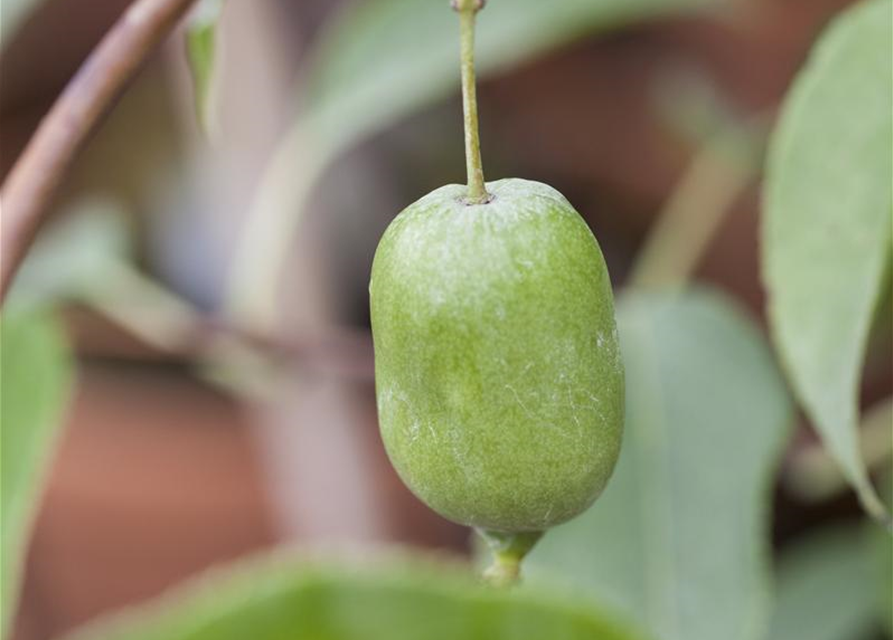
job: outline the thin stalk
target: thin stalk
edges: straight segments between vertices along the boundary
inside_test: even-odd
[[[484,204],[491,199],[486,190],[480,147],[474,53],[475,29],[476,14],[483,6],[483,0],[454,0],[453,7],[460,14],[461,76],[463,103],[465,146],[468,187],[467,204]]]
[[[181,18],[196,0],[135,0],[90,55],[59,97],[14,165],[0,191],[3,211],[0,239],[0,304],[8,291],[14,276],[32,243],[61,181],[82,145],[147,58],[170,33]]]
[[[487,543],[493,555],[493,562],[484,572],[482,577],[486,583],[496,587],[507,587],[517,584],[520,580],[520,567],[522,561],[543,535],[542,531],[507,533],[477,529],[478,533]]]
[[[271,383],[284,365],[297,366],[313,375],[334,375],[346,379],[371,380],[373,374],[371,344],[364,333],[336,329],[326,334],[287,339],[256,333],[242,326],[222,323],[203,314],[188,301],[171,292],[127,262],[110,262],[106,270],[108,275],[99,286],[88,285],[79,291],[76,298],[147,345],[190,362],[201,377],[228,392],[255,399],[269,398],[276,388]]]

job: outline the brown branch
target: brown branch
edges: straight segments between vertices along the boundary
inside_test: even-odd
[[[148,56],[171,31],[195,0],[136,0],[109,31],[66,87],[45,118],[12,169],[0,192],[2,211],[0,218],[0,304],[5,297],[15,274],[31,245],[54,195],[71,162],[87,137]]]
[[[271,363],[288,366],[298,366],[311,373],[326,373],[350,380],[369,381],[374,380],[373,349],[371,334],[367,331],[346,327],[331,327],[321,332],[303,335],[273,337],[248,331],[232,325],[219,322],[212,318],[197,315],[180,341],[166,345],[168,352],[191,362],[214,361],[215,352],[221,351],[221,342],[228,342],[251,350]]]

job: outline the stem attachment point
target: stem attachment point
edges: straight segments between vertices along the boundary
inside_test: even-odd
[[[543,535],[542,531],[514,533],[505,533],[476,529],[482,538],[486,541],[493,555],[493,562],[483,573],[483,580],[494,587],[507,587],[517,584],[520,579],[520,566],[523,559]]]

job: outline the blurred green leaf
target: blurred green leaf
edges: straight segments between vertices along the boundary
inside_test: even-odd
[[[623,610],[663,640],[751,640],[764,637],[769,615],[770,578],[767,568],[768,542],[768,490],[792,420],[791,404],[769,350],[755,327],[726,298],[703,289],[678,294],[630,294],[620,300],[618,316],[627,379],[626,430],[619,465],[603,496],[580,517],[547,533],[528,558],[524,568],[532,582],[567,583]]]
[[[859,382],[869,331],[893,245],[890,139],[893,134],[893,34],[891,0],[873,0],[855,5],[835,21],[820,40],[786,100],[779,123],[773,135],[769,157],[763,233],[764,278],[769,294],[769,314],[774,337],[794,388],[810,418],[870,513],[881,518],[886,510],[870,484],[859,451],[857,434]]]
[[[17,276],[8,303],[17,309],[31,309],[38,308],[65,298],[80,298],[92,291],[105,288],[120,266],[130,260],[133,252],[131,234],[118,206],[111,201],[90,199],[79,203],[41,234]]]
[[[190,18],[186,34],[187,57],[193,82],[196,113],[199,125],[206,134],[212,133],[214,128],[214,109],[213,84],[215,76],[215,64],[217,57],[217,29],[219,20],[223,10],[224,0],[201,0]]]
[[[48,319],[34,314],[11,316],[4,313],[0,327],[0,480],[0,531],[2,535],[2,573],[0,577],[1,635],[8,629],[18,596],[20,576],[26,553],[31,526],[40,496],[43,477],[52,455],[71,376],[71,367],[64,339],[55,325]]]
[[[635,640],[642,637],[595,609],[574,599],[523,590],[515,591],[497,590],[479,585],[470,575],[454,566],[427,564],[401,557],[379,567],[358,559],[356,566],[324,564],[274,556],[238,569],[222,570],[203,578],[199,583],[149,610],[132,614],[76,636],[81,640],[379,640]]]
[[[341,144],[352,144],[363,135],[383,127],[425,104],[459,91],[458,18],[449,10],[449,0],[420,0],[410,3],[400,0],[373,0],[353,5],[336,20],[324,36],[315,57],[307,89],[308,113],[304,116],[322,128],[325,136],[335,135]],[[566,0],[560,2],[544,2],[540,0],[497,0],[489,3],[478,19],[476,57],[479,74],[483,76],[504,70],[523,61],[592,33],[663,15],[673,11],[708,4],[711,0]],[[457,113],[455,121],[457,136],[461,136],[461,114]]]
[[[459,91],[459,57],[458,18],[449,8],[449,0],[371,0],[350,4],[321,37],[320,44],[311,57],[302,110],[265,175],[234,264],[230,308],[249,322],[265,322],[276,312],[277,280],[313,186],[333,161],[348,148],[418,108]],[[714,0],[566,0],[547,2],[540,0],[494,0],[479,14],[476,59],[480,78],[491,75],[587,35],[720,1]],[[459,140],[462,136],[462,115],[458,110],[452,125]],[[556,100],[574,100],[574,95],[555,96]]]
[[[889,532],[875,526],[870,531],[872,550],[872,563],[875,588],[876,595],[874,599],[876,609],[889,637],[893,637],[893,542]],[[881,475],[881,497],[889,502],[893,497],[893,466],[888,466]]]
[[[2,0],[2,9],[0,9],[0,42],[4,48],[19,29],[44,0]]]
[[[784,553],[779,563],[777,578],[777,599],[769,640],[866,640],[876,637],[875,581],[866,533],[862,526],[840,526],[835,528],[814,533],[806,540],[795,542],[791,550]]]

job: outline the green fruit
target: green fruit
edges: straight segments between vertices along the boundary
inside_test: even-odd
[[[491,531],[512,532],[540,531],[569,519],[586,509],[600,495],[612,472],[621,446],[624,403],[624,377],[614,315],[612,291],[603,256],[588,226],[560,193],[541,183],[512,179],[487,184],[492,200],[485,204],[465,205],[466,186],[449,185],[432,192],[403,211],[386,230],[375,255],[370,286],[377,397],[382,438],[393,465],[409,488],[433,509],[453,521]]]

